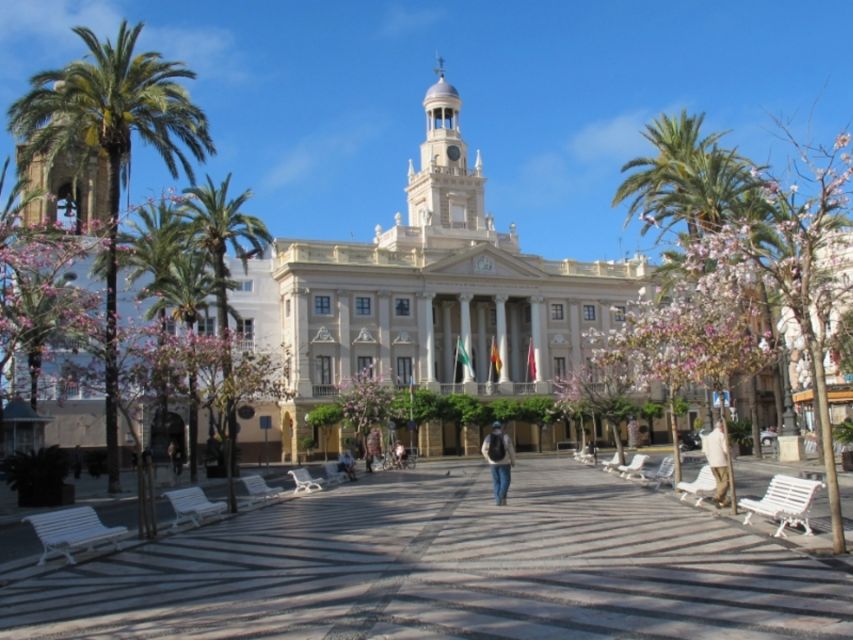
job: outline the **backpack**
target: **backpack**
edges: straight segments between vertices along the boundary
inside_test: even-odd
[[[500,462],[506,457],[506,449],[503,434],[491,434],[488,449],[488,457],[493,462]]]

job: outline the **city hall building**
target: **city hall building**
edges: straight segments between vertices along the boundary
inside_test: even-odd
[[[319,451],[337,452],[342,440],[341,430],[314,435],[305,418],[318,405],[333,402],[360,371],[390,385],[423,387],[440,394],[465,393],[486,401],[554,393],[554,380],[583,367],[592,354],[582,335],[590,328],[606,331],[623,323],[626,304],[650,284],[651,268],[643,256],[621,262],[580,263],[569,259],[551,259],[524,253],[515,224],[500,232],[486,207],[486,176],[479,150],[472,154],[460,131],[462,97],[442,73],[423,98],[424,132],[418,163],[408,162],[406,214],[397,213],[386,228],[376,224],[372,243],[278,238],[264,256],[250,260],[247,274],[236,258],[230,266],[238,287],[229,300],[243,318],[236,329],[247,347],[287,355],[294,398],[256,403],[252,417],[240,418],[242,461],[293,459],[305,437],[316,437]],[[44,401],[39,409],[55,417],[46,427],[46,440],[64,445],[103,446],[103,398],[71,397],[61,405]],[[421,426],[417,432],[400,431],[403,440],[426,456],[478,451],[481,441],[480,429],[438,422]],[[520,450],[554,450],[558,442],[575,439],[567,426],[558,425],[541,433],[537,425],[509,425]],[[186,437],[186,407],[175,406],[170,434],[151,434],[151,418],[120,428],[139,430],[158,450],[172,437]],[[79,193],[77,215],[86,219],[105,197],[103,168],[96,168]],[[32,180],[61,198],[69,177],[62,168],[33,166]],[[40,200],[30,215],[39,219],[56,215],[56,201]],[[132,290],[123,292],[123,316],[137,308]],[[493,345],[503,365],[498,374],[492,364]],[[472,366],[459,366],[458,351],[464,349]],[[200,439],[207,439],[204,416],[200,417]]]

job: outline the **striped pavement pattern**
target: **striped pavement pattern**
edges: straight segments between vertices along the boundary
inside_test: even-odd
[[[106,555],[82,556],[79,565],[67,567],[55,559],[46,571],[0,576],[0,638],[473,638],[716,638],[853,638],[853,573],[844,561],[814,559],[768,536],[769,526],[746,529],[732,520],[678,501],[672,496],[563,459],[522,460],[514,471],[508,506],[496,507],[491,498],[491,479],[485,465],[473,461],[421,464],[416,470],[379,473],[331,490],[258,508],[229,519]]]

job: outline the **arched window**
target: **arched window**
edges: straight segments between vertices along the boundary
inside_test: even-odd
[[[62,228],[78,235],[82,234],[82,222],[76,197],[75,191],[71,183],[64,183],[58,190],[56,196],[56,216],[55,223]]]

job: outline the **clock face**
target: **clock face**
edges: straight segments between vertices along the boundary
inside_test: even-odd
[[[454,145],[450,145],[447,150],[447,154],[450,160],[455,161],[459,159],[461,155],[460,148]]]

